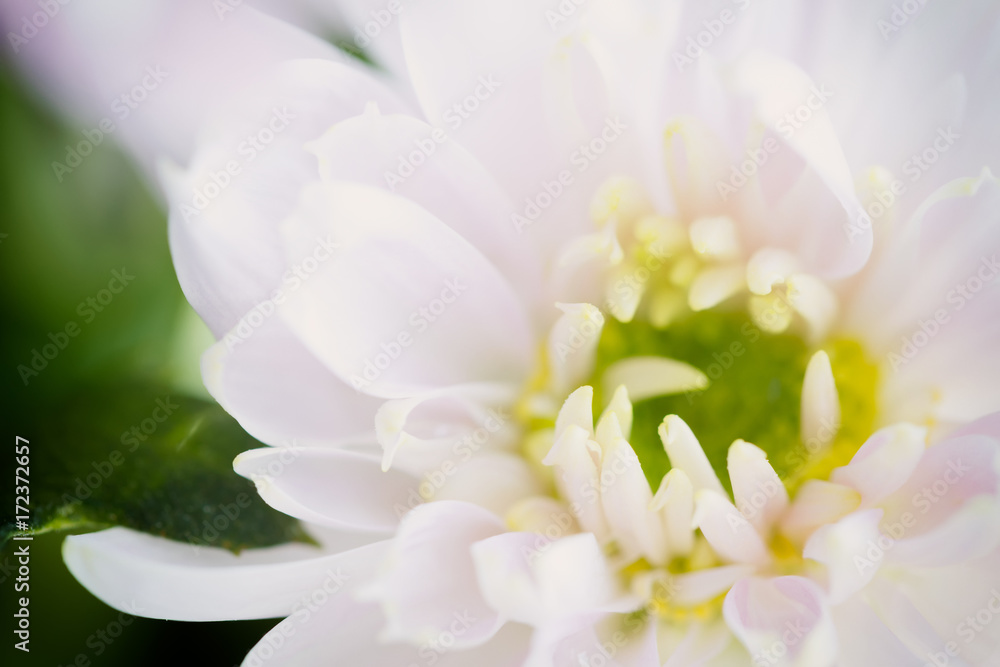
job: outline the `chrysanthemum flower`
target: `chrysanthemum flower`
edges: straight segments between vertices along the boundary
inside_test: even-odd
[[[994,177],[998,11],[984,2],[965,5],[801,2],[661,3],[594,0],[556,4],[462,1],[345,8],[355,36],[384,70],[340,59],[285,62],[265,72],[208,125],[189,164],[160,169],[171,210],[171,244],[184,292],[219,340],[202,362],[207,388],[249,432],[274,447],[245,453],[234,464],[269,504],[311,525],[322,547],[290,546],[235,555],[179,545],[120,529],[67,539],[64,556],[77,578],[111,605],[138,598],[149,616],[197,620],[287,616],[248,657],[246,664],[457,665],[992,665],[998,660],[1000,486],[997,376],[999,195]]]

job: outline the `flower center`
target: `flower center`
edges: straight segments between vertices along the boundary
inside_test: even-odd
[[[801,438],[801,394],[806,367],[815,350],[794,332],[774,334],[758,326],[746,311],[717,308],[691,313],[660,329],[643,320],[623,323],[609,317],[598,342],[596,366],[590,384],[595,387],[595,403],[602,407],[609,399],[604,375],[616,362],[633,357],[664,357],[689,364],[706,375],[709,385],[703,389],[693,385],[680,393],[633,401],[634,423],[630,441],[654,490],[671,467],[657,430],[666,415],[676,414],[696,433],[714,469],[729,491],[729,477],[726,471],[728,447],[738,438],[754,443],[766,452],[774,469],[787,484],[809,477],[823,476],[836,466],[845,464],[872,431],[876,415],[877,366],[867,359],[860,344],[850,339],[832,339],[821,347],[829,355],[841,405],[841,421],[825,426],[835,438],[822,457],[811,456],[822,448]]]
[[[537,373],[518,407],[527,431],[523,450],[528,460],[549,471],[557,497],[572,509],[581,530],[593,534],[632,592],[648,602],[644,614],[682,623],[719,614],[729,572],[715,569],[710,587],[698,572],[736,562],[770,574],[792,574],[804,569],[802,532],[793,520],[783,521],[791,499],[806,480],[828,478],[834,468],[847,464],[873,430],[877,417],[878,370],[858,341],[833,335],[838,307],[837,293],[786,249],[766,247],[747,253],[730,216],[718,215],[683,221],[656,213],[637,183],[613,178],[596,195],[591,212],[598,230],[568,245],[559,266],[603,270],[602,308],[589,303],[556,304],[563,314],[550,332]]]

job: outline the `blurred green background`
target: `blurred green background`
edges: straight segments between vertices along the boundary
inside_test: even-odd
[[[3,322],[0,332],[4,445],[0,448],[1,518],[9,520],[13,503],[15,435],[30,439],[32,496],[42,497],[42,486],[54,470],[73,480],[75,471],[63,455],[80,450],[80,461],[90,462],[123,445],[105,433],[120,433],[149,416],[152,405],[134,409],[122,399],[134,385],[167,392],[178,400],[208,400],[200,381],[197,358],[212,338],[184,301],[170,262],[164,214],[130,164],[109,140],[59,183],[50,165],[64,158],[66,145],[80,140],[79,130],[65,125],[28,91],[6,62],[0,61],[0,310]],[[14,628],[16,560],[11,556],[20,542],[9,542],[0,553],[2,665],[235,665],[276,621],[195,624],[136,619],[109,643],[102,639],[120,616],[76,582],[62,563],[60,548],[65,532],[50,532],[31,541],[30,607],[31,637],[29,655],[14,649]],[[39,350],[72,321],[81,329],[38,374],[25,381],[17,366],[31,366],[33,350]],[[112,271],[125,267],[136,276],[133,282],[91,319],[80,304],[107,287]],[[252,492],[252,485],[225,468],[230,460],[228,451],[220,454],[220,471]],[[104,524],[118,516],[112,503],[94,511]],[[183,511],[183,497],[165,509]],[[102,427],[81,426],[80,417]],[[107,484],[104,501],[116,489]],[[171,534],[169,525],[159,532]]]

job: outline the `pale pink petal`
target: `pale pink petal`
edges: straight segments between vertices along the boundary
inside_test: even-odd
[[[835,629],[824,594],[816,584],[806,578],[795,576],[785,576],[772,579],[748,578],[737,583],[726,596],[723,611],[727,624],[751,654],[751,659],[756,663],[762,661],[781,667],[791,666],[828,667],[837,660],[838,642]]]
[[[18,64],[41,91],[76,121],[92,130],[105,118],[115,127],[109,137],[123,144],[152,175],[157,160],[164,155],[185,163],[191,156],[202,121],[211,110],[269,66],[293,58],[312,58],[346,62],[349,58],[321,40],[247,6],[220,16],[217,6],[197,0],[165,0],[137,3],[120,0],[80,0],[55,4],[55,13],[22,44],[11,44]],[[21,35],[42,6],[31,0],[13,0],[0,7],[6,42],[12,34]]]
[[[926,447],[926,430],[909,424],[900,424],[881,429],[871,436],[856,453],[849,464],[833,471],[831,481],[837,484],[853,487],[861,494],[863,507],[871,507],[897,490],[907,481],[919,463]]]
[[[446,631],[457,615],[465,614],[474,619],[465,633],[456,640],[456,646],[470,647],[485,644],[499,629],[504,621],[480,593],[471,548],[476,542],[504,532],[503,522],[492,513],[475,505],[453,501],[441,501],[420,506],[407,515],[397,534],[380,576],[363,590],[364,599],[380,602],[389,622],[381,637],[386,641],[427,642]]]
[[[889,557],[895,562],[926,566],[950,564],[981,556],[995,548],[1000,540],[1000,441],[986,435],[968,435],[949,439],[926,450],[919,464],[905,485],[883,503],[886,509],[885,524],[893,528],[899,540]]]
[[[831,604],[837,604],[854,595],[868,584],[884,564],[886,552],[894,547],[894,540],[880,531],[880,523],[883,513],[880,509],[855,512],[835,523],[821,527],[812,534],[802,552],[804,558],[816,560],[826,566],[828,592]]]

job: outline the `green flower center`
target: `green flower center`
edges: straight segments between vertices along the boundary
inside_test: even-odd
[[[764,449],[778,474],[790,488],[807,478],[825,478],[834,467],[847,463],[873,429],[876,416],[877,366],[867,359],[860,344],[850,339],[831,339],[820,347],[829,355],[841,405],[841,423],[828,425],[838,436],[819,454],[814,443],[803,443],[800,434],[801,394],[806,367],[815,351],[796,333],[771,334],[759,328],[745,311],[709,310],[690,314],[661,329],[638,319],[627,324],[608,317],[599,342],[595,370],[590,383],[595,387],[597,407],[603,406],[610,396],[601,396],[602,376],[612,363],[633,356],[661,356],[684,362],[702,371],[710,380],[708,388],[634,402],[634,422],[630,441],[654,490],[671,467],[656,430],[666,415],[677,414],[689,425],[698,438],[718,476],[728,489],[727,452],[734,439],[743,439]]]

